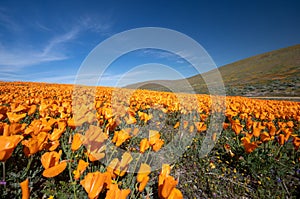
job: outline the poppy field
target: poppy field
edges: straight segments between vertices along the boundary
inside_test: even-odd
[[[300,103],[289,101],[261,100],[235,96],[222,96],[215,101],[208,95],[194,95],[178,93],[99,87],[95,88],[80,86],[57,84],[14,82],[0,82],[0,198],[106,198],[111,199],[142,198],[178,199],[183,198],[297,198],[300,194]],[[221,134],[218,133],[217,123],[221,125]]]

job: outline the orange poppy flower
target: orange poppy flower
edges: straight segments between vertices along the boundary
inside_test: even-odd
[[[161,197],[164,198],[168,198],[172,191],[176,186],[178,183],[177,179],[176,181],[172,176],[167,176],[164,180],[162,186],[161,184],[161,188],[159,189]]]
[[[114,132],[114,136],[112,140],[113,143],[116,143],[116,146],[119,146],[131,137],[128,132],[124,130],[119,130],[121,131],[116,131]]]
[[[34,114],[37,108],[37,106],[35,105],[31,105],[27,113],[29,115],[30,115]]]
[[[13,135],[11,136],[0,136],[0,161],[5,161],[9,158],[10,158],[15,148],[18,144],[23,138],[23,136],[19,135]]]
[[[48,133],[44,132],[42,132],[37,135],[38,136],[32,136],[34,137],[27,139],[29,140],[24,140],[22,141],[23,149],[24,152],[27,157],[36,153],[39,151],[44,149],[44,148],[47,144],[48,137]]]
[[[25,118],[27,114],[25,113],[19,114],[11,112],[7,112],[6,115],[7,113],[7,117],[8,117],[10,122],[12,123],[16,122],[14,123],[18,123],[21,119]]]
[[[142,163],[140,168],[138,172],[137,178],[137,182],[141,183],[140,184],[138,190],[139,188],[139,192],[142,192],[144,189],[149,180],[149,176],[148,176],[151,172],[151,168],[148,164]]]
[[[225,123],[224,121],[223,125],[223,129],[229,129],[227,128],[231,125],[229,123]]]
[[[178,122],[174,125],[174,129],[176,129],[180,126],[180,122]]]
[[[160,150],[164,143],[164,140],[159,139],[159,141],[158,139],[152,147],[153,151],[158,152],[156,151]]]
[[[54,166],[44,170],[42,174],[44,177],[51,178],[56,176],[63,172],[66,169],[67,163],[66,161],[63,161],[59,163]]]
[[[125,117],[125,120],[127,124],[135,124],[137,121],[135,117],[130,115],[127,116],[129,117]]]
[[[254,122],[252,127],[253,131],[253,136],[258,137],[260,136],[261,130],[262,130],[266,127],[261,126],[261,122]]]
[[[29,199],[30,197],[29,184],[29,180],[27,179],[22,182],[20,184],[21,189],[22,193],[22,199]]]
[[[285,141],[285,136],[282,134],[281,133],[278,137],[278,141],[280,145],[284,145]]]
[[[141,140],[140,145],[140,152],[143,153],[147,150],[150,146],[149,142],[147,138],[145,138]]]
[[[111,174],[112,178],[115,178],[116,176],[114,172],[114,171],[117,167],[119,163],[119,162],[118,158],[114,158],[107,167],[107,172],[109,172]]]
[[[71,147],[72,151],[74,151],[78,150],[81,146],[82,145],[81,134],[77,133],[75,134],[74,134],[72,143]]]
[[[91,199],[97,198],[100,193],[103,189],[105,187],[111,187],[111,177],[110,173],[106,172],[105,173],[101,173],[97,171],[97,172],[92,173],[88,173],[83,180],[80,181],[80,183],[88,194],[88,198]]]
[[[59,140],[54,140],[56,141],[49,142],[47,146],[48,147],[44,147],[50,151],[53,151],[57,149],[60,144]]]
[[[66,161],[59,162],[60,157],[62,153],[61,149],[58,153],[54,151],[50,152],[46,152],[46,153],[42,155],[41,159],[42,165],[45,169],[42,174],[43,176],[48,178],[57,176],[58,175],[66,169],[67,163]]]
[[[126,152],[122,155],[122,158],[120,162],[120,167],[123,168],[129,165],[129,164],[133,159],[130,153]]]
[[[264,132],[260,134],[260,140],[263,142],[267,142],[274,139],[274,136],[270,136],[270,134],[266,132]]]
[[[205,122],[194,122],[195,125],[197,129],[197,133],[198,131],[199,133],[207,130],[207,126],[206,126]]]
[[[65,131],[66,129],[66,123],[63,121],[59,121],[58,124],[58,128],[54,128],[54,129],[50,136],[49,135],[49,140],[53,141],[58,140]]]
[[[104,131],[100,128],[100,127],[92,125],[90,125],[83,138],[83,143],[86,145],[92,143],[102,143],[106,140],[108,139],[108,135],[102,132]]]
[[[294,137],[293,140],[293,145],[296,151],[297,150],[298,150],[300,146],[300,138],[298,137]]]
[[[115,174],[121,177],[124,176],[127,171],[128,166],[131,161],[132,161],[132,157],[130,153],[126,152],[122,155],[122,157],[121,162],[120,160],[117,166],[114,171],[114,175]]]
[[[152,115],[148,115],[147,113],[141,112],[139,110],[138,115],[140,119],[141,120],[145,122],[146,124],[151,118],[152,120]]]
[[[23,124],[12,122],[14,123],[9,124],[5,123],[3,125],[3,134],[4,136],[8,136],[18,134],[23,134],[24,130],[26,126],[26,125],[24,122]]]
[[[181,191],[176,188],[173,188],[169,196],[168,195],[168,199],[183,199],[183,195],[182,195]]]
[[[106,196],[105,199],[126,199],[130,193],[130,189],[126,189],[122,190],[119,189],[117,184],[111,184],[107,193],[106,192]]]
[[[243,137],[241,140],[247,154],[248,153],[251,153],[259,146],[255,143],[251,143],[249,138],[247,137]]]
[[[74,179],[77,180],[81,177],[80,176],[85,170],[89,164],[90,163],[83,161],[85,160],[80,159],[76,170],[74,172]]]
[[[160,198],[163,198],[162,194],[162,190],[165,180],[169,175],[171,170],[170,165],[166,164],[164,164],[163,163],[161,172],[158,178],[158,193]]]
[[[243,129],[243,125],[241,125],[239,120],[232,120],[231,123],[231,127],[233,131],[234,131],[236,135],[240,134],[240,133]]]

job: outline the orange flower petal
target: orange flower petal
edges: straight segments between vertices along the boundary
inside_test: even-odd
[[[67,165],[67,162],[65,161],[63,162],[62,162],[54,166],[43,171],[42,175],[45,177],[49,178],[54,177],[58,175],[64,171]]]
[[[24,181],[20,183],[20,185],[22,192],[22,199],[29,199],[30,197],[29,184],[29,180],[28,179],[24,180]]]

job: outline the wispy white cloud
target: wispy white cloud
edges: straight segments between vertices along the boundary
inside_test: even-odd
[[[14,32],[16,31],[20,31],[21,30],[21,26],[13,20],[13,18],[9,15],[7,11],[4,7],[0,7],[0,27],[2,26],[4,28],[10,30]]]
[[[4,72],[8,72],[17,71],[23,68],[23,67],[30,66],[42,63],[47,62],[62,60],[66,59],[68,57],[62,53],[59,53],[50,51],[46,52],[45,49],[38,51],[39,50],[25,49],[8,49],[2,46],[0,46],[0,61],[1,71]]]
[[[67,54],[67,44],[77,39],[79,35],[88,31],[101,32],[107,32],[112,26],[108,23],[96,23],[91,17],[85,16],[86,17],[81,17],[77,24],[74,24],[70,30],[66,32],[57,35],[45,41],[43,45],[39,44],[30,44],[31,48],[26,48],[27,45],[20,43],[16,44],[6,45],[0,43],[0,64],[1,68],[0,71],[5,72],[10,72],[18,70],[23,68],[27,66],[31,66],[36,65],[47,62],[59,61],[64,60],[70,58]],[[4,24],[11,31],[19,26],[19,25],[12,20],[7,16],[2,13],[0,8],[0,23]],[[39,22],[36,22],[37,28],[53,32],[49,27],[47,27]]]
[[[112,30],[113,22],[110,15],[104,16],[94,15],[90,13],[82,16],[80,16],[72,21],[60,21],[57,23],[52,23],[48,18],[46,22],[44,18],[29,21],[25,24],[20,21],[20,18],[16,18],[10,10],[0,6],[0,29],[4,30],[0,32],[0,80],[12,81],[16,81],[20,80],[27,81],[58,82],[74,83],[78,77],[75,75],[76,71],[71,71],[72,69],[66,71],[62,74],[56,72],[49,68],[44,68],[40,65],[57,61],[66,61],[75,57],[77,52],[73,50],[75,45],[82,44],[81,38],[93,33],[102,36],[110,35]],[[97,82],[98,78],[93,73],[93,76],[88,75],[84,77],[80,77],[83,82],[92,83]]]
[[[140,55],[145,56],[150,56],[162,59],[167,59],[167,60],[175,62],[181,64],[185,62],[183,58],[185,57],[180,57],[180,54],[176,54],[166,51],[155,49],[145,49],[141,51]]]
[[[78,21],[79,26],[83,29],[94,32],[104,34],[109,34],[111,30],[113,23],[110,16],[106,16],[105,18],[98,19],[100,18],[95,16],[90,15],[86,15],[81,17],[80,17]],[[98,20],[95,20],[96,19]]]
[[[77,39],[76,38],[80,32],[78,28],[76,27],[74,28],[68,32],[65,33],[61,35],[59,35],[50,40],[48,44],[47,44],[43,50],[42,56],[43,55],[51,54],[56,47],[63,44],[71,41],[75,39]]]

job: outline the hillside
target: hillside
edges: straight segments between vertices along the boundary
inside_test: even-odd
[[[277,50],[265,53],[251,57],[220,67],[219,70],[222,76],[226,90],[226,95],[257,96],[300,96],[300,44],[297,45]],[[143,82],[126,86],[128,88],[135,88],[165,91],[169,91],[169,86],[176,87],[176,91],[183,92],[192,92],[192,90],[187,88],[185,82],[190,84],[196,93],[208,93],[206,85],[202,77],[202,75],[210,76],[215,71],[209,71],[209,72],[201,74],[181,80],[160,80]]]

